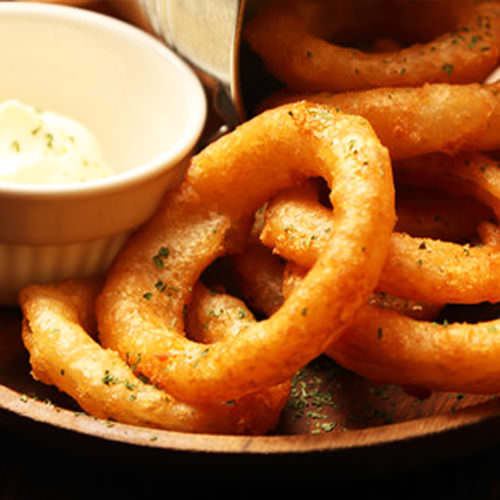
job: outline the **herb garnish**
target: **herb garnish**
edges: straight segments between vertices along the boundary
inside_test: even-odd
[[[162,280],[158,280],[155,284],[154,286],[157,290],[161,292],[165,291],[165,290],[167,286]]]
[[[164,269],[165,265],[164,260],[165,259],[169,256],[170,252],[169,248],[164,246],[163,246],[158,250],[157,254],[152,257],[153,262],[156,268],[159,269]]]
[[[119,383],[119,379],[112,375],[109,370],[105,370],[105,373],[102,379],[102,382],[106,385],[115,385]]]
[[[442,65],[442,69],[449,77],[453,73],[454,67],[454,65],[449,63],[446,63]]]

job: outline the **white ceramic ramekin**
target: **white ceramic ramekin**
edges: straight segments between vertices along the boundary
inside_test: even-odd
[[[153,37],[130,25],[106,16],[70,7],[19,2],[0,3],[0,69],[0,101],[15,98],[42,109],[55,111],[80,121],[96,135],[108,164],[118,173],[108,178],[75,185],[23,185],[0,182],[0,304],[15,303],[18,290],[26,284],[102,273],[108,266],[130,232],[152,215],[165,191],[177,183],[184,172],[185,160],[200,137],[206,117],[206,101],[202,87],[189,67]]]

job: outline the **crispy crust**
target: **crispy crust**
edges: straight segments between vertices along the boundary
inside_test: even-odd
[[[297,103],[263,113],[217,141],[194,158],[183,185],[166,199],[162,208],[127,244],[115,261],[97,303],[97,312],[101,342],[125,357],[127,352],[142,353],[138,370],[179,399],[196,402],[234,399],[287,380],[301,367],[319,354],[350,322],[358,308],[367,300],[378,280],[395,220],[392,171],[388,154],[364,119],[336,113],[319,105]],[[325,245],[324,251],[302,285],[271,318],[254,324],[236,337],[207,346],[185,339],[182,316],[183,305],[190,301],[192,287],[205,267],[225,251],[225,242],[236,221],[251,215],[268,199],[283,189],[317,175],[323,176],[331,186],[331,203],[343,208],[336,215],[337,236]],[[164,268],[158,269],[151,260],[163,246],[170,249]],[[142,298],[160,280],[167,286],[148,301]],[[327,333],[324,328],[325,322],[333,327]]]
[[[400,297],[430,303],[459,303],[470,304],[486,301],[495,302],[500,301],[500,254],[494,246],[471,247],[427,238],[414,238],[404,233],[393,233],[388,257],[376,289]],[[313,264],[324,243],[335,233],[336,228],[330,212],[314,200],[298,199],[286,192],[269,205],[266,214],[266,221],[261,236],[262,242],[283,257],[308,268]],[[400,166],[402,174],[408,182],[421,182],[428,186],[430,180],[440,183],[444,188],[476,196],[489,205],[497,216],[500,212],[500,170],[491,159],[479,154],[466,154],[453,158],[438,156],[410,161]]]
[[[403,385],[412,385],[438,391],[456,391],[468,393],[492,394],[500,391],[500,368],[498,362],[500,343],[500,320],[485,322],[477,324],[461,324],[457,323],[446,325],[423,321],[417,321],[387,309],[368,306],[361,310],[355,321],[346,333],[325,352],[344,366],[366,377],[379,382],[388,382]]]
[[[285,92],[276,93],[265,101],[261,107],[266,109],[303,99],[331,106],[343,112],[362,116],[370,122],[383,144],[389,149],[392,159],[409,158],[429,153],[440,152],[454,153],[461,150],[488,151],[500,148],[500,84],[489,85],[473,84],[467,85],[425,84],[421,87],[409,88],[379,88],[360,92],[304,94]]]
[[[439,391],[456,391],[481,394],[496,393],[500,390],[500,368],[498,364],[498,351],[500,347],[500,320],[491,321],[477,324],[456,324],[444,325],[412,318],[411,310],[396,310],[382,306],[374,301],[361,309],[343,335],[326,348],[325,353],[344,367],[376,382],[413,386]],[[289,262],[285,274],[285,295],[299,284],[308,271]],[[426,319],[432,320],[432,310],[429,315]]]
[[[282,285],[284,265],[278,257],[260,243],[249,246],[242,254],[237,255],[232,258],[232,263],[237,280],[237,284],[246,302],[253,308],[260,313],[270,316],[277,311],[284,301],[283,295],[281,289]]]
[[[124,361],[112,350],[104,349],[87,334],[85,328],[94,321],[93,305],[101,284],[93,281],[70,281],[56,285],[31,286],[21,291],[20,302],[24,313],[23,340],[29,352],[34,377],[47,384],[55,385],[75,399],[84,410],[97,417],[113,419],[125,423],[179,431],[194,432],[238,434],[262,434],[273,428],[277,422],[288,393],[287,384],[236,401],[226,402],[209,406],[191,405],[178,401],[151,385],[144,383]]]
[[[465,10],[463,16],[459,16],[456,30],[441,36],[426,44],[416,44],[408,48],[387,53],[369,53],[329,43],[315,33],[315,27],[327,13],[328,3],[300,1],[291,4],[287,1],[277,0],[268,3],[250,22],[245,31],[245,37],[254,51],[262,58],[270,72],[290,88],[299,91],[329,91],[333,92],[368,89],[378,87],[413,86],[429,83],[468,83],[484,80],[496,66],[499,58],[500,36],[500,6],[494,2],[479,4]]]

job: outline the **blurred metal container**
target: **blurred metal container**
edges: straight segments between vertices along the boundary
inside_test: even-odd
[[[191,64],[212,97],[212,105],[225,124],[231,128],[246,118],[240,83],[240,52],[241,32],[247,0],[107,0],[120,16],[132,23],[162,38],[165,43]]]

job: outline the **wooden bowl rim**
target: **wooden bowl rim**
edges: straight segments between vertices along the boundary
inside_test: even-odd
[[[317,435],[305,434],[269,436],[243,436],[185,433],[135,426],[96,418],[81,412],[72,411],[32,398],[0,384],[0,408],[35,421],[81,434],[130,445],[152,447],[171,451],[205,453],[241,454],[301,454],[313,452],[329,452],[368,447],[428,436],[474,425],[500,417],[500,397],[449,414],[426,417],[403,422],[338,433]]]

